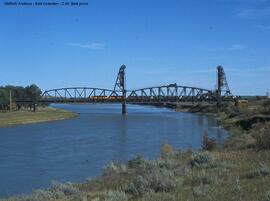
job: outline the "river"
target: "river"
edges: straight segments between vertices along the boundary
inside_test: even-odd
[[[77,118],[67,120],[16,126],[8,128],[0,128],[0,197],[5,197],[11,195],[31,192],[34,189],[48,187],[53,180],[64,182],[81,182],[87,179],[96,177],[102,173],[102,167],[110,161],[117,161],[124,162],[141,153],[148,158],[152,158],[158,156],[160,152],[160,147],[162,143],[167,142],[171,143],[174,148],[186,149],[191,146],[194,149],[200,149],[201,146],[203,133],[207,130],[210,137],[214,137],[219,143],[223,143],[228,134],[225,130],[219,127],[216,120],[205,116],[196,114],[175,112],[169,109],[146,106],[128,105],[128,116],[121,116],[121,105],[117,104],[59,104],[51,106],[66,109],[76,112],[80,114]]]

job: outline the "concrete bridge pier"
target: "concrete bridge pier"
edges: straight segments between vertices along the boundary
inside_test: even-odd
[[[126,97],[126,85],[125,74],[125,70],[126,66],[124,65],[122,65],[120,69],[122,68],[121,77],[120,75],[121,79],[121,82],[120,80],[122,91],[122,115],[126,115],[127,113]]]
[[[126,103],[122,103],[122,115],[126,115],[127,113],[127,108]]]

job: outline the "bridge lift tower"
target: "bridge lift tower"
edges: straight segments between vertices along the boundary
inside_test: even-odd
[[[229,88],[228,83],[227,81],[225,72],[222,66],[217,66],[217,87],[216,91],[217,105],[220,106],[222,105],[222,96],[226,97],[231,96],[232,96],[232,94]]]
[[[122,93],[121,101],[122,103],[122,113],[123,115],[127,114],[126,97],[126,86],[125,71],[126,67],[125,65],[121,65],[121,66],[118,73],[116,81],[114,88],[114,91],[120,90]]]

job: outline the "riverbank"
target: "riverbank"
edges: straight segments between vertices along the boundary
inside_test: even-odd
[[[47,200],[74,201],[125,201],[129,200],[138,201],[184,201],[188,200],[193,201],[198,200],[202,201],[211,200],[217,200],[222,201],[235,200],[256,201],[254,200],[268,201],[270,194],[270,151],[265,151],[255,152],[251,150],[200,152],[185,151],[185,152],[172,150],[169,145],[165,145],[160,157],[154,160],[148,160],[139,156],[130,161],[124,165],[113,163],[106,166],[101,177],[78,184],[74,184],[68,183],[64,184],[54,183],[51,189],[38,190],[29,195],[9,198],[1,201],[43,201]]]
[[[221,125],[225,127],[238,130],[228,139],[223,148],[219,147],[209,150],[204,150],[200,152],[195,152],[191,150],[183,151],[175,150],[168,144],[164,144],[161,148],[161,156],[154,160],[148,160],[140,156],[129,161],[125,164],[111,163],[104,167],[103,175],[97,178],[78,184],[72,184],[68,183],[64,184],[54,183],[50,189],[45,189],[36,191],[29,195],[6,199],[3,201],[32,201],[36,200],[43,201],[47,200],[74,201],[83,201],[87,200],[104,201],[125,201],[129,200],[138,201],[162,201],[169,200],[175,201],[188,200],[192,201],[199,200],[218,200],[222,201],[233,200],[237,201],[241,200],[250,201],[256,200],[263,201],[270,201],[270,195],[270,123],[268,122],[269,106],[268,102],[254,102],[244,107],[227,106],[217,112],[213,112],[213,115],[220,119]],[[201,108],[197,112],[210,114],[209,109],[214,111],[213,108]]]
[[[221,108],[218,108],[214,105],[197,105],[185,108],[178,107],[174,110],[182,112],[189,112],[193,113],[206,115],[217,119],[220,125],[230,132],[230,136],[226,141],[223,148],[229,150],[234,150],[250,148],[256,148],[256,132],[260,129],[264,128],[270,120],[270,100],[252,100],[247,104],[235,106],[236,105],[231,104]]]
[[[56,108],[46,107],[39,107],[36,112],[31,111],[27,110],[18,111],[10,112],[1,112],[0,115],[0,127],[6,127],[25,124],[29,124],[36,123],[52,121],[68,119],[72,118],[77,116],[77,114],[70,111],[65,110]]]

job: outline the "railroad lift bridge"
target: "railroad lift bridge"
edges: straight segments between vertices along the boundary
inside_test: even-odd
[[[213,90],[196,87],[184,86],[177,85],[176,83],[172,84],[144,88],[133,90],[127,90],[126,85],[126,66],[122,65],[119,70],[114,87],[113,89],[109,89],[88,87],[78,87],[62,88],[47,90],[42,94],[40,100],[37,102],[50,103],[122,103],[122,114],[127,114],[127,103],[136,104],[164,104],[173,103],[171,104],[184,103],[194,104],[203,103],[211,103],[216,104],[219,106],[225,101],[232,101],[233,97],[228,85],[225,72],[222,66],[217,66],[217,80],[216,89]]]

